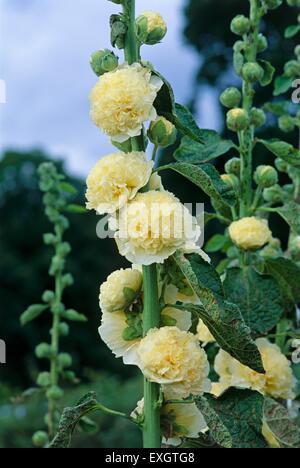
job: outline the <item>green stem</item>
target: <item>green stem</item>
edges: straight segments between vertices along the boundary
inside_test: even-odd
[[[145,379],[144,384],[144,414],[143,437],[144,448],[161,448],[160,419],[160,408],[158,403],[160,395],[160,386]],[[158,328],[160,325],[160,309],[158,291],[157,269],[155,264],[150,266],[143,266],[144,286],[144,301],[143,324],[143,328],[144,336],[151,328]],[[135,33],[135,0],[127,0],[124,4],[124,13],[128,19],[128,28],[125,43],[125,58],[129,64],[137,62],[140,58],[139,47]],[[138,151],[144,151],[145,149],[143,133],[140,137],[132,138],[132,149]]]

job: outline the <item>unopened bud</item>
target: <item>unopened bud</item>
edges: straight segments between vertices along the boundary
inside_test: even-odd
[[[156,120],[151,123],[148,133],[148,136],[150,140],[154,145],[162,147],[167,147],[175,143],[176,139],[177,133],[176,127],[169,121],[163,117],[159,116]]]
[[[237,193],[239,192],[240,186],[240,181],[237,176],[236,176],[233,174],[224,174],[220,176],[222,180],[229,188],[231,188]]]
[[[284,71],[284,72],[287,77],[294,78],[298,78],[300,74],[300,63],[296,60],[291,60],[285,64]]]
[[[162,41],[165,36],[167,32],[167,26],[165,22],[160,14],[156,12],[145,12],[137,18],[136,23],[136,33],[139,40],[142,44],[154,45]]]
[[[252,108],[250,112],[250,116],[251,124],[252,125],[256,128],[259,128],[265,125],[266,121],[266,115],[264,111],[262,109]]]
[[[242,36],[250,31],[250,28],[251,24],[249,18],[243,15],[239,15],[234,18],[233,19],[231,23],[231,31],[235,34]]]
[[[287,115],[284,115],[279,118],[278,123],[279,127],[283,132],[288,133],[293,132],[295,128],[295,121],[291,116]]]
[[[283,197],[283,192],[281,188],[278,184],[264,190],[263,193],[263,197],[266,202],[278,203],[282,201]]]
[[[242,70],[242,76],[244,80],[251,83],[256,83],[254,82],[259,81],[263,78],[264,74],[264,70],[263,69],[258,63],[254,62],[249,62],[245,64],[244,63]]]
[[[248,114],[247,111],[241,108],[231,109],[227,114],[227,125],[229,129],[235,132],[243,131],[244,130],[248,128],[250,123],[250,119]]]
[[[47,391],[46,395],[48,399],[54,400],[58,400],[62,398],[64,394],[63,390],[59,387],[57,386],[53,386]]]
[[[241,175],[240,174],[241,166],[241,159],[236,157],[231,159],[225,164],[225,172],[228,174],[233,174],[237,176]]]
[[[254,177],[255,181],[260,188],[265,189],[272,187],[278,183],[278,175],[276,170],[272,166],[262,165],[257,167]]]
[[[35,433],[32,438],[33,445],[38,448],[44,448],[49,442],[49,438],[47,433],[43,431],[39,431]]]
[[[242,97],[240,90],[234,87],[231,87],[224,90],[220,97],[220,101],[222,105],[230,109],[237,107],[240,105]]]
[[[281,172],[287,173],[288,171],[289,166],[287,162],[279,158],[278,157],[275,161],[275,165],[278,171]]]
[[[268,47],[268,41],[266,37],[262,34],[259,34],[258,37],[257,47],[258,49],[258,53],[264,52]]]
[[[92,69],[97,76],[101,76],[107,72],[115,70],[118,66],[118,57],[111,51],[107,49],[103,49],[95,52],[91,55],[90,62]]]

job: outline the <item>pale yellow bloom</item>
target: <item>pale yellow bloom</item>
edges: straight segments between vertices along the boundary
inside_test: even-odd
[[[107,279],[106,282],[101,285],[100,292],[100,306],[103,311],[109,312],[113,312],[122,310],[126,307],[127,303],[124,293],[124,289],[128,288],[132,290],[137,293],[141,291],[143,280],[142,274],[138,270],[130,269],[122,269],[112,273]]]
[[[86,195],[87,201],[87,208],[96,210],[100,214],[108,213],[111,214],[123,207],[128,201],[133,199],[139,190],[147,184],[150,178],[153,167],[153,162],[147,160],[147,155],[143,152],[133,152],[128,154],[120,152],[115,154],[110,154],[99,161],[92,169],[87,179],[87,190]]]
[[[232,240],[240,249],[247,250],[256,250],[262,247],[269,242],[272,238],[272,234],[268,226],[268,222],[262,219],[254,217],[247,217],[232,223],[229,228],[229,233]]]
[[[163,18],[160,14],[161,13],[151,11],[147,11],[147,12],[142,13],[141,17],[142,16],[147,18],[147,24],[148,34],[156,29],[161,29],[166,32],[167,31],[167,27],[165,22]]]
[[[200,342],[205,343],[205,344],[212,343],[216,341],[212,334],[211,333],[208,328],[200,318],[199,321],[197,328],[197,336]]]
[[[199,437],[200,433],[204,433],[208,428],[205,420],[202,414],[197,407],[195,403],[190,403],[188,404],[166,404],[162,407],[161,414],[161,426],[163,438],[162,443],[168,445],[177,446],[181,444],[183,438],[189,438],[191,439]],[[138,402],[136,409],[131,414],[131,418],[138,419],[143,416],[144,410],[144,398]]]
[[[137,63],[131,65],[125,64],[120,66],[114,71],[106,73],[101,77],[91,93],[91,117],[95,124],[105,133],[111,137],[114,141],[123,142],[132,137],[140,135],[144,122],[155,120],[157,114],[153,105],[159,91],[164,83],[157,76],[153,75],[150,70]]]
[[[137,352],[137,359],[135,363],[138,365],[145,376],[149,381],[161,384],[165,395],[166,399],[176,399],[185,398],[191,395],[200,395],[210,390],[210,382],[208,378],[209,370],[209,365],[205,351],[200,347],[197,339],[193,334],[179,330],[177,327],[162,327],[164,328],[150,330],[140,343]]]
[[[214,390],[215,393],[221,389],[222,391],[232,386],[240,388],[249,388],[257,391],[265,395],[271,396],[275,398],[288,399],[293,399],[295,396],[294,392],[295,382],[290,362],[281,351],[279,347],[271,343],[266,339],[262,338],[255,341],[261,354],[262,360],[266,374],[260,374],[240,363],[223,350],[220,351],[215,360],[215,369],[220,377],[219,385]]]
[[[200,228],[197,224],[196,220],[174,195],[168,192],[149,191],[145,193],[138,193],[134,200],[121,210],[119,218],[118,230],[115,235],[115,238],[121,255],[125,256],[130,262],[146,265],[150,265],[154,263],[162,263],[179,249],[186,251],[193,251],[197,249],[196,243],[200,236]]]
[[[129,326],[126,321],[128,317],[126,315],[124,311],[119,311],[112,313],[104,311],[102,315],[102,321],[99,329],[99,333],[102,339],[117,358],[122,357],[125,364],[130,364],[137,362],[137,345],[141,342],[142,336],[139,337],[130,341],[124,339],[123,334],[124,330]],[[165,308],[161,314],[176,320],[176,326],[183,331],[188,331],[192,324],[191,317],[191,313],[172,308]],[[140,318],[142,322],[142,316]]]

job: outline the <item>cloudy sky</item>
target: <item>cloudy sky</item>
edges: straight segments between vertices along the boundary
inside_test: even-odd
[[[55,156],[62,156],[67,159],[68,168],[75,174],[85,175],[91,166],[101,157],[113,149],[108,141],[90,121],[88,95],[96,80],[89,66],[89,57],[91,52],[99,48],[110,47],[108,20],[110,14],[118,11],[118,6],[105,0],[0,0],[1,30],[0,78],[6,82],[6,105],[0,104],[0,121],[1,131],[0,150],[7,147],[20,148],[42,147]],[[189,99],[194,73],[199,59],[190,48],[185,45],[182,31],[184,24],[183,8],[186,0],[151,0],[151,9],[161,11],[169,26],[169,32],[162,44],[154,47],[143,47],[143,57],[155,63],[156,68],[172,82],[178,101],[184,102]],[[217,119],[213,112],[209,93],[203,93],[199,121],[203,127],[215,127]],[[138,13],[149,9],[149,0],[137,0]]]

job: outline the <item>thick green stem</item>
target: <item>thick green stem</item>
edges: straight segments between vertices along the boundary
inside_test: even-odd
[[[160,389],[159,385],[150,382],[145,379],[144,384],[144,413],[143,440],[144,448],[161,448],[160,416],[160,409],[159,405]],[[149,330],[160,326],[160,310],[158,290],[157,269],[156,264],[149,266],[143,266],[144,288],[143,332],[145,336]],[[126,0],[124,4],[124,13],[128,19],[128,28],[125,43],[125,58],[130,65],[140,60],[139,45],[135,33],[135,0]],[[143,133],[140,137],[132,138],[132,149],[138,151],[144,151],[145,147]]]

